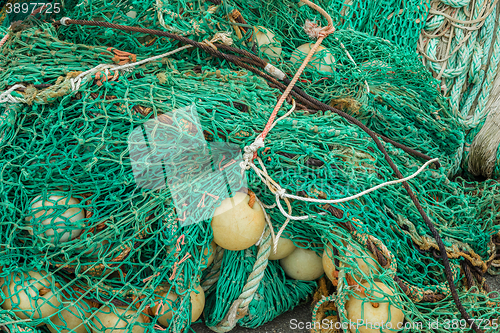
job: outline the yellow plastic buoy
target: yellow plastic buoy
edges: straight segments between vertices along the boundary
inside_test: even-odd
[[[282,50],[281,44],[276,38],[274,33],[268,29],[261,26],[257,26],[259,27],[254,27],[255,35],[255,39],[260,51],[267,55],[270,59],[275,59],[280,57]]]
[[[158,315],[158,322],[162,325],[168,327],[169,323],[173,316],[173,311],[177,310],[175,303],[177,300],[178,296],[175,292],[171,291],[170,293],[161,293],[155,301],[155,305],[152,309],[154,315]]]
[[[200,317],[203,312],[203,311],[205,304],[205,295],[203,290],[201,286],[198,286],[194,292],[193,290],[190,294],[192,307],[192,322],[196,321]]]
[[[313,67],[319,70],[319,71],[333,73],[332,65],[336,63],[332,53],[324,47],[320,45],[312,57],[307,66],[307,67],[311,68]],[[310,43],[306,43],[298,47],[292,54],[290,60],[291,63],[300,65],[304,60],[314,44]]]
[[[112,310],[107,306],[102,306],[97,312],[92,320],[95,327],[92,328],[94,333],[107,333],[120,332],[143,333],[145,330],[144,319],[141,313],[136,311],[118,307]]]
[[[50,242],[54,244],[62,242],[66,242],[75,238],[81,233],[84,226],[83,221],[85,217],[85,213],[83,209],[76,206],[81,203],[78,199],[60,194],[48,195],[47,200],[43,200],[41,195],[32,200],[29,213],[25,220],[30,225],[32,220],[36,219],[36,225],[31,227],[29,231],[31,235],[36,234],[40,234],[44,237],[48,238]],[[58,206],[54,212],[53,206]]]
[[[274,241],[271,247],[271,253],[268,259],[269,260],[277,260],[282,259],[290,255],[296,248],[294,244],[291,240],[286,238],[281,237],[278,241],[277,253],[274,253]]]
[[[217,244],[213,241],[210,243],[210,247],[205,248],[204,253],[203,255],[206,256],[210,253],[210,254],[207,260],[204,259],[206,258],[202,258],[201,264],[204,265],[206,265],[207,266],[203,268],[203,270],[210,266],[214,260],[216,248]]]
[[[332,245],[330,242],[325,248],[325,249],[322,256],[322,263],[325,273],[330,280],[335,285],[337,285],[337,278],[336,271],[338,270],[335,266],[334,261]]]
[[[155,301],[156,305],[152,308],[153,314],[158,315],[158,322],[162,325],[168,327],[169,323],[173,316],[173,311],[177,311],[175,304],[178,298],[178,296],[175,292],[171,291],[170,293],[162,293],[157,297]],[[192,312],[191,321],[193,322],[197,320],[201,315],[203,311],[205,304],[205,295],[203,290],[201,286],[198,286],[195,291],[190,292],[190,298],[192,309],[191,314]]]
[[[380,267],[374,256],[371,252],[362,250],[361,252],[354,248],[353,246],[345,244],[347,246],[347,250],[345,255],[344,266],[347,268],[352,266],[348,262],[356,262],[356,265],[365,275],[369,276],[373,274],[379,273]],[[325,248],[322,258],[323,267],[328,278],[335,284],[337,279],[335,273],[338,269],[334,264],[332,243],[329,243]],[[352,273],[361,278],[362,276],[355,271]]]
[[[90,309],[88,305],[78,303],[72,306],[68,306],[64,305],[66,307],[64,309],[50,317],[49,322],[47,325],[48,329],[53,333],[84,333],[88,332],[87,327],[84,321],[91,315],[87,311]]]
[[[324,272],[322,263],[322,259],[313,251],[300,248],[297,248],[288,256],[280,260],[280,264],[287,275],[293,279],[310,281],[315,280],[321,276]]]
[[[346,254],[346,262],[356,262],[357,266],[365,275],[369,276],[373,274],[379,273],[380,267],[373,253],[367,250],[363,250],[359,251],[352,246],[348,244]],[[345,267],[350,267],[350,265],[346,263]],[[357,274],[354,271],[353,274]]]
[[[5,299],[2,308],[6,310],[12,310],[19,318],[24,319],[32,318],[37,319],[48,317],[52,315],[58,311],[61,304],[56,297],[54,292],[51,288],[54,282],[52,276],[43,271],[38,272],[33,271],[26,273],[16,272],[6,279],[5,283],[2,289]]]
[[[263,232],[265,225],[265,216],[259,204],[255,203],[252,208],[248,205],[250,197],[246,193],[236,192],[234,197],[223,200],[220,206],[215,210],[211,225],[213,229],[214,239],[215,243],[221,247],[228,250],[237,251],[247,249],[256,243],[260,238]]]
[[[370,283],[366,282],[361,285],[365,288],[364,294],[362,291],[357,291],[355,295],[350,295],[345,306],[347,313],[347,318],[353,326],[350,330],[353,333],[378,333],[382,332],[386,333],[399,331],[403,327],[404,315],[401,309],[390,303],[390,296],[394,295],[394,291],[383,283],[379,282],[373,283],[373,288],[370,288]]]

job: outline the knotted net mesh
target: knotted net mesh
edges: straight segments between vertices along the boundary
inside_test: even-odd
[[[278,260],[268,260],[273,242],[270,229],[275,233],[287,222],[284,236],[298,248],[311,251],[334,266],[318,284],[328,298],[314,297],[314,319],[345,323],[351,318],[353,300],[375,292],[370,301],[404,315],[405,333],[421,325],[442,333],[465,325],[453,302],[435,241],[401,184],[387,186],[353,200],[334,204],[279,199],[253,170],[241,169],[242,153],[262,132],[281,92],[261,78],[194,48],[119,71],[112,66],[125,65],[180,48],[179,42],[144,34],[75,25],[57,26],[28,19],[18,31],[11,33],[0,53],[1,92],[22,83],[0,107],[1,222],[2,322],[15,332],[24,330],[96,332],[162,330],[181,332],[202,316],[214,331],[226,331],[236,324],[255,328],[295,306],[314,292],[318,282],[291,278]],[[356,117],[373,130],[441,161],[441,168],[427,168],[408,181],[443,238],[461,301],[485,326],[498,316],[498,301],[483,284],[483,273],[494,272],[498,229],[498,185],[492,181],[479,183],[453,178],[459,167],[465,135],[437,84],[412,53],[385,40],[360,32],[340,29],[322,43],[323,48],[306,69],[298,84],[305,92]],[[302,26],[307,19],[325,25],[318,13],[295,2],[184,2],[94,1],[67,7],[64,16],[171,31],[199,41],[210,40],[219,32],[228,32],[236,46],[264,57],[292,77],[312,42]],[[356,194],[396,178],[382,153],[364,131],[332,112],[314,110],[298,105],[269,132],[255,162],[287,193],[318,199],[337,199]],[[253,193],[260,202],[254,202],[269,218],[257,245],[236,252],[216,246],[211,222],[215,209],[237,192]],[[412,175],[425,162],[388,143],[382,143],[403,175]],[[278,118],[292,110],[292,100],[279,111]],[[305,219],[288,221],[284,213]],[[333,3],[320,3],[325,8],[335,8]]]

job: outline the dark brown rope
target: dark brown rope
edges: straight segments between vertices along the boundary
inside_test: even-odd
[[[468,262],[464,260],[464,261],[461,262],[461,265],[463,269],[465,277],[466,277],[467,287],[468,289],[472,288],[475,284],[475,281],[471,271],[469,267]]]
[[[271,76],[247,64],[252,64],[263,69],[266,66],[267,62],[247,51],[222,44],[217,44],[218,48],[243,55],[249,58],[244,58],[224,53],[214,49],[210,46],[190,39],[185,37],[164,31],[143,28],[139,27],[127,26],[104,22],[66,19],[65,24],[72,24],[90,26],[96,26],[132,32],[138,32],[167,37],[177,40],[183,43],[189,44],[199,48],[212,55],[226,60],[246,69],[272,82],[283,91],[288,87]],[[325,104],[318,101],[306,94],[296,86],[291,94],[298,100],[299,103],[312,109],[320,108],[324,108]],[[433,159],[422,153],[374,132],[364,126],[362,129],[369,134],[368,131],[408,153],[414,156],[428,160]],[[347,114],[333,107],[327,106],[329,110],[333,111],[352,123],[359,126],[360,122]],[[283,81],[287,84],[290,82],[286,79]],[[439,167],[439,162],[435,162],[436,166]]]

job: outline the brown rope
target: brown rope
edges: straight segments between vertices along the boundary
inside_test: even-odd
[[[39,296],[41,296],[41,297],[45,295],[49,292],[52,291],[51,289],[46,287],[41,287],[43,288],[39,289]]]
[[[461,264],[466,280],[466,285],[468,289],[472,288],[475,284],[475,281],[470,269],[467,261],[462,261]]]
[[[250,208],[254,208],[253,207],[256,201],[256,196],[254,192],[250,190],[248,190],[249,200],[248,204]]]

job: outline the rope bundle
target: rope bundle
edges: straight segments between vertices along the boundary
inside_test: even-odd
[[[460,118],[463,125],[467,130],[477,127],[485,118],[488,114],[486,106],[490,97],[492,83],[496,76],[500,57],[500,44],[498,20],[499,7],[497,1],[449,1],[433,0],[430,4],[430,9],[425,28],[422,30],[417,47],[419,52],[423,57],[423,62],[441,82],[441,88],[445,96],[449,96],[454,113]]]

